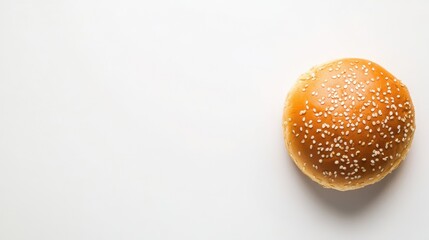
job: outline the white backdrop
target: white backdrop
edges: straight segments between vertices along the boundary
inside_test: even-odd
[[[429,213],[429,180],[427,154],[429,107],[427,87],[429,51],[428,1],[277,1],[126,0],[69,0],[0,0],[0,239],[53,239],[187,239],[406,239],[429,239],[426,217]],[[285,96],[297,77],[314,65],[341,57],[367,58],[381,64],[409,87],[416,109],[417,129],[412,150],[403,165],[393,174],[378,184],[361,190],[343,193],[321,188],[304,177],[289,159],[283,145],[281,119]]]

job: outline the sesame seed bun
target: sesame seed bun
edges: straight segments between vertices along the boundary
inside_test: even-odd
[[[300,77],[288,95],[285,104],[283,116],[283,124],[285,145],[291,157],[300,170],[310,178],[324,187],[343,191],[357,189],[377,182],[398,167],[410,148],[415,129],[415,116],[413,103],[406,87],[390,73],[376,63],[362,59],[351,59],[347,58],[334,61],[314,67]]]

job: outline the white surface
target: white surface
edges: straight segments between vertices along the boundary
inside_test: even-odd
[[[187,239],[407,239],[429,239],[427,220],[429,196],[429,180],[427,154],[429,111],[427,84],[429,51],[428,3],[424,1],[355,1],[347,4],[342,1],[256,1],[93,1],[9,1],[1,0],[0,8],[0,239]],[[289,159],[283,145],[281,123],[282,105],[287,92],[299,75],[314,65],[340,57],[363,57],[379,63],[399,78],[409,87],[417,112],[417,129],[411,153],[399,170],[377,185],[358,191],[342,193],[322,189],[302,176]]]

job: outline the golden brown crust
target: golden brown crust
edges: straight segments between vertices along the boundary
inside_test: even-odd
[[[283,123],[285,143],[291,157],[302,172],[323,186],[343,191],[360,188],[379,181],[396,168],[405,157],[411,144],[415,128],[414,107],[407,89],[401,82],[379,65],[367,60],[348,58],[334,61],[315,67],[301,76],[287,97],[283,115]]]

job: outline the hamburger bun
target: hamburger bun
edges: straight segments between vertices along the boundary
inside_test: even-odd
[[[285,103],[283,115],[283,126],[285,145],[291,157],[299,169],[310,178],[324,187],[343,191],[357,189],[378,182],[391,172],[398,167],[409,151],[415,130],[415,118],[414,107],[408,90],[404,84],[381,66],[368,60],[352,58],[348,58],[333,61],[314,67],[300,77],[289,93]]]

